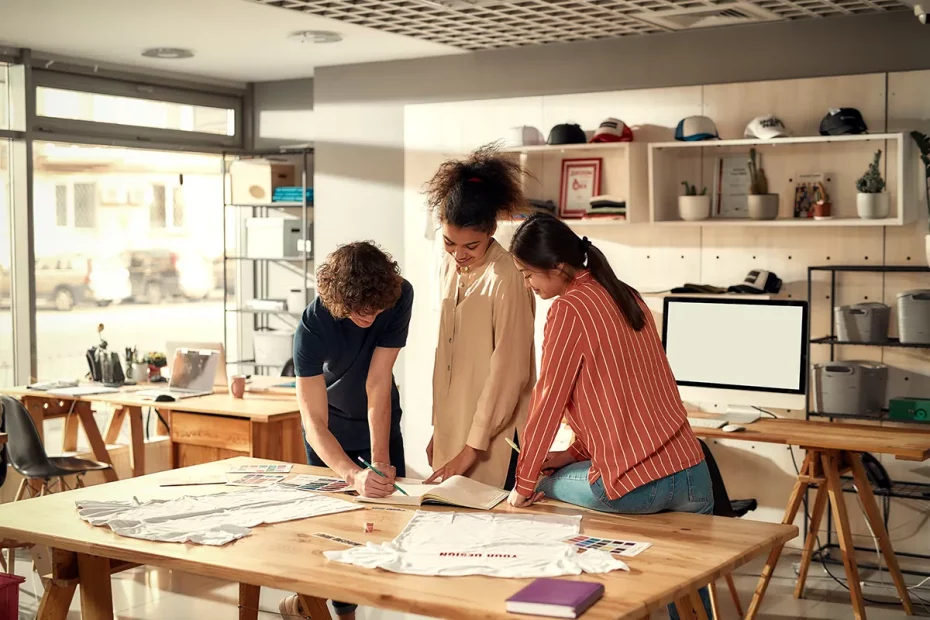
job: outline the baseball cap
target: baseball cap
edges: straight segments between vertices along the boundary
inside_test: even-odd
[[[534,146],[544,144],[544,140],[541,133],[537,128],[530,126],[518,126],[510,129],[510,133],[506,142],[508,146]]]
[[[548,139],[548,145],[577,144],[583,144],[587,143],[587,138],[585,133],[578,124],[565,123],[556,125],[551,130]]]
[[[789,137],[790,133],[783,122],[773,115],[764,115],[754,118],[747,126],[744,133],[744,138],[753,138],[765,140],[782,137]]]
[[[707,117],[703,116],[691,116],[681,120],[676,127],[674,139],[680,141],[697,141],[717,139],[719,138],[718,132],[714,121]]]
[[[766,293],[777,294],[781,289],[782,285],[782,281],[775,273],[763,270],[751,270],[741,284],[735,285],[728,288],[728,292],[735,293],[758,294]]]
[[[633,141],[633,133],[629,126],[623,122],[615,118],[607,118],[600,124],[591,141],[592,143],[603,142],[628,142]]]
[[[860,112],[854,108],[832,108],[822,120],[820,124],[820,134],[825,136],[832,135],[855,135],[868,133],[868,129]]]

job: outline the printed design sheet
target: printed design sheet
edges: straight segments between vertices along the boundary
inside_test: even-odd
[[[301,474],[292,476],[286,480],[282,480],[279,484],[290,487],[294,487],[304,491],[330,492],[334,493],[343,492],[348,492],[354,490],[343,479],[305,474]]]
[[[88,501],[76,503],[80,518],[95,526],[106,526],[120,536],[166,542],[187,542],[209,545],[223,545],[250,534],[252,528],[265,523],[270,524],[361,509],[358,505],[334,497],[312,494],[276,486],[200,496],[186,496],[170,500],[128,501]]]
[[[417,511],[405,529],[391,542],[324,553],[328,559],[367,568],[379,568],[397,573],[450,576],[479,575],[512,578],[530,578],[629,570],[625,563],[603,551],[590,549],[582,553],[567,540],[579,535],[581,516],[541,515],[512,515],[485,513],[433,512]]]

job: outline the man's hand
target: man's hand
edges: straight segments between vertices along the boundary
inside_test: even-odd
[[[513,507],[524,508],[532,506],[534,503],[539,501],[545,497],[543,493],[541,492],[534,493],[531,497],[527,498],[514,489],[511,492],[508,499],[508,503]]]
[[[433,447],[434,439],[432,435],[431,438],[426,449],[426,453],[428,461],[429,466],[432,467],[433,463]]]
[[[434,472],[425,482],[427,484],[440,480],[444,481],[456,475],[464,475],[470,470],[477,460],[477,451],[470,446],[466,445],[459,454],[442,467]]]
[[[577,461],[569,451],[557,451],[555,452],[549,452],[545,458],[541,468],[543,472],[551,472],[560,469]]]
[[[394,490],[393,484],[385,477],[377,474],[373,471],[369,469],[360,469],[346,477],[347,481],[360,496],[365,497],[377,498],[386,497],[392,494]]]
[[[372,466],[384,475],[385,478],[392,487],[396,479],[396,469],[390,463],[380,462],[373,462]]]

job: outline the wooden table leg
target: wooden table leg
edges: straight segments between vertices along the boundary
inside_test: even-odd
[[[735,584],[732,574],[726,574],[726,580],[738,617],[742,617],[744,612],[741,603],[738,591]]]
[[[298,594],[302,606],[312,620],[329,620],[331,616],[330,612],[325,600],[311,596]]]
[[[61,584],[51,580],[45,587],[45,591],[40,603],[37,614],[37,620],[66,620],[75,593],[76,583],[68,582]]]
[[[239,620],[257,620],[259,611],[260,591],[260,586],[254,586],[249,584],[239,583]]]
[[[900,598],[904,609],[907,615],[914,615],[909,594],[881,516],[869,481],[859,455],[855,453],[847,453],[857,490],[872,531],[877,539],[879,546]]]
[[[818,453],[814,451],[809,451],[806,457],[792,491],[786,511],[782,521],[783,524],[793,524],[809,485],[809,476],[812,470],[811,464]],[[756,616],[769,583],[772,577],[784,545],[778,545],[773,547],[767,559],[746,615],[746,620],[753,620]]]
[[[712,615],[714,620],[720,620],[721,616],[719,609],[718,600],[718,596],[716,586],[716,582],[712,581],[709,585],[709,595]]]
[[[805,584],[812,557],[816,544],[819,532],[819,527],[824,513],[828,498],[828,491],[825,483],[821,483],[818,487],[813,509],[810,519],[808,535],[802,554],[798,578],[796,584],[794,595],[796,599],[803,598]]]
[[[145,474],[145,452],[144,429],[144,422],[141,407],[130,407],[128,414],[130,419],[131,441],[131,451],[133,474],[134,478]]]
[[[855,552],[842,485],[839,474],[838,465],[839,453],[823,453],[821,457],[832,509],[843,559],[854,616],[858,620],[864,620],[866,616],[862,595]]]
[[[690,596],[686,595],[676,600],[675,604],[680,620],[697,620],[698,618],[691,601]]]
[[[110,561],[106,558],[77,553],[78,574],[80,583],[81,613],[82,620],[113,620],[113,603],[112,599]]]
[[[106,462],[112,467],[102,472],[109,483],[118,480],[118,476],[112,466],[112,461],[95,420],[89,403],[79,402],[75,406],[96,459],[102,462]]]
[[[65,417],[64,422],[62,449],[63,453],[70,453],[77,452],[78,448],[78,440],[79,420],[77,415],[70,413]]]
[[[689,596],[694,611],[698,620],[709,620],[702,600],[697,590],[692,590]]]
[[[115,444],[118,440],[120,432],[127,414],[127,408],[122,406],[116,405],[113,411],[104,434],[104,439],[107,444]]]

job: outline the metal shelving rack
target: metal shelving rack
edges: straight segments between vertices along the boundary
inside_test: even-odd
[[[287,311],[270,311],[242,308],[243,293],[237,285],[232,304],[228,294],[228,266],[230,262],[238,263],[241,268],[251,268],[251,295],[257,298],[267,297],[270,287],[270,265],[277,265],[300,277],[304,295],[304,303],[309,304],[313,287],[313,244],[310,238],[310,251],[303,250],[299,256],[276,258],[253,257],[229,253],[228,239],[229,211],[234,209],[236,216],[233,220],[239,226],[242,210],[248,210],[250,218],[268,217],[274,211],[284,211],[290,213],[299,209],[303,232],[307,231],[313,206],[307,198],[307,191],[312,185],[311,157],[315,151],[312,147],[301,147],[251,151],[244,153],[224,153],[222,159],[223,199],[223,230],[224,347],[229,351],[229,315],[241,317],[251,316],[252,332],[270,328],[272,317],[296,328],[300,314]],[[230,202],[227,181],[232,161],[261,157],[284,156],[299,157],[302,165],[301,178],[302,200],[298,202],[277,202],[262,204]],[[255,369],[255,374],[264,374],[280,367],[260,364],[254,359],[227,360],[228,365]],[[242,252],[242,235],[238,234],[236,252]]]
[[[830,335],[821,337],[811,337],[808,343],[808,359],[810,359],[810,349],[812,345],[830,346],[830,361],[835,361],[836,346],[856,346],[906,348],[930,350],[930,344],[910,344],[902,343],[894,337],[880,343],[871,343],[839,340],[835,330],[834,311],[836,307],[836,286],[838,273],[924,274],[930,275],[930,267],[914,266],[847,266],[808,266],[807,299],[812,302],[813,278],[814,272],[828,272],[830,276]],[[930,501],[930,484],[892,481],[889,489],[873,488],[873,493],[879,497]],[[813,412],[808,401],[806,412],[806,419],[813,417],[847,420],[866,420],[877,421],[886,420],[885,411],[879,415],[835,415]],[[832,514],[827,510],[826,542],[815,553],[822,556],[825,561],[836,564],[843,564],[841,560],[835,560],[829,557],[831,549],[839,548],[838,543],[832,541]],[[852,478],[842,477],[843,489],[845,493],[857,493]],[[898,556],[926,560],[930,560],[930,555],[901,552],[895,552]],[[884,568],[877,565],[859,563],[859,569],[879,570]],[[902,572],[922,576],[930,576],[928,572],[922,571],[902,570]],[[854,547],[861,551],[874,552],[874,548],[866,547]],[[805,518],[804,529],[804,536],[807,536],[808,524]],[[805,506],[809,503],[805,497]],[[882,515],[887,519],[887,513]]]

